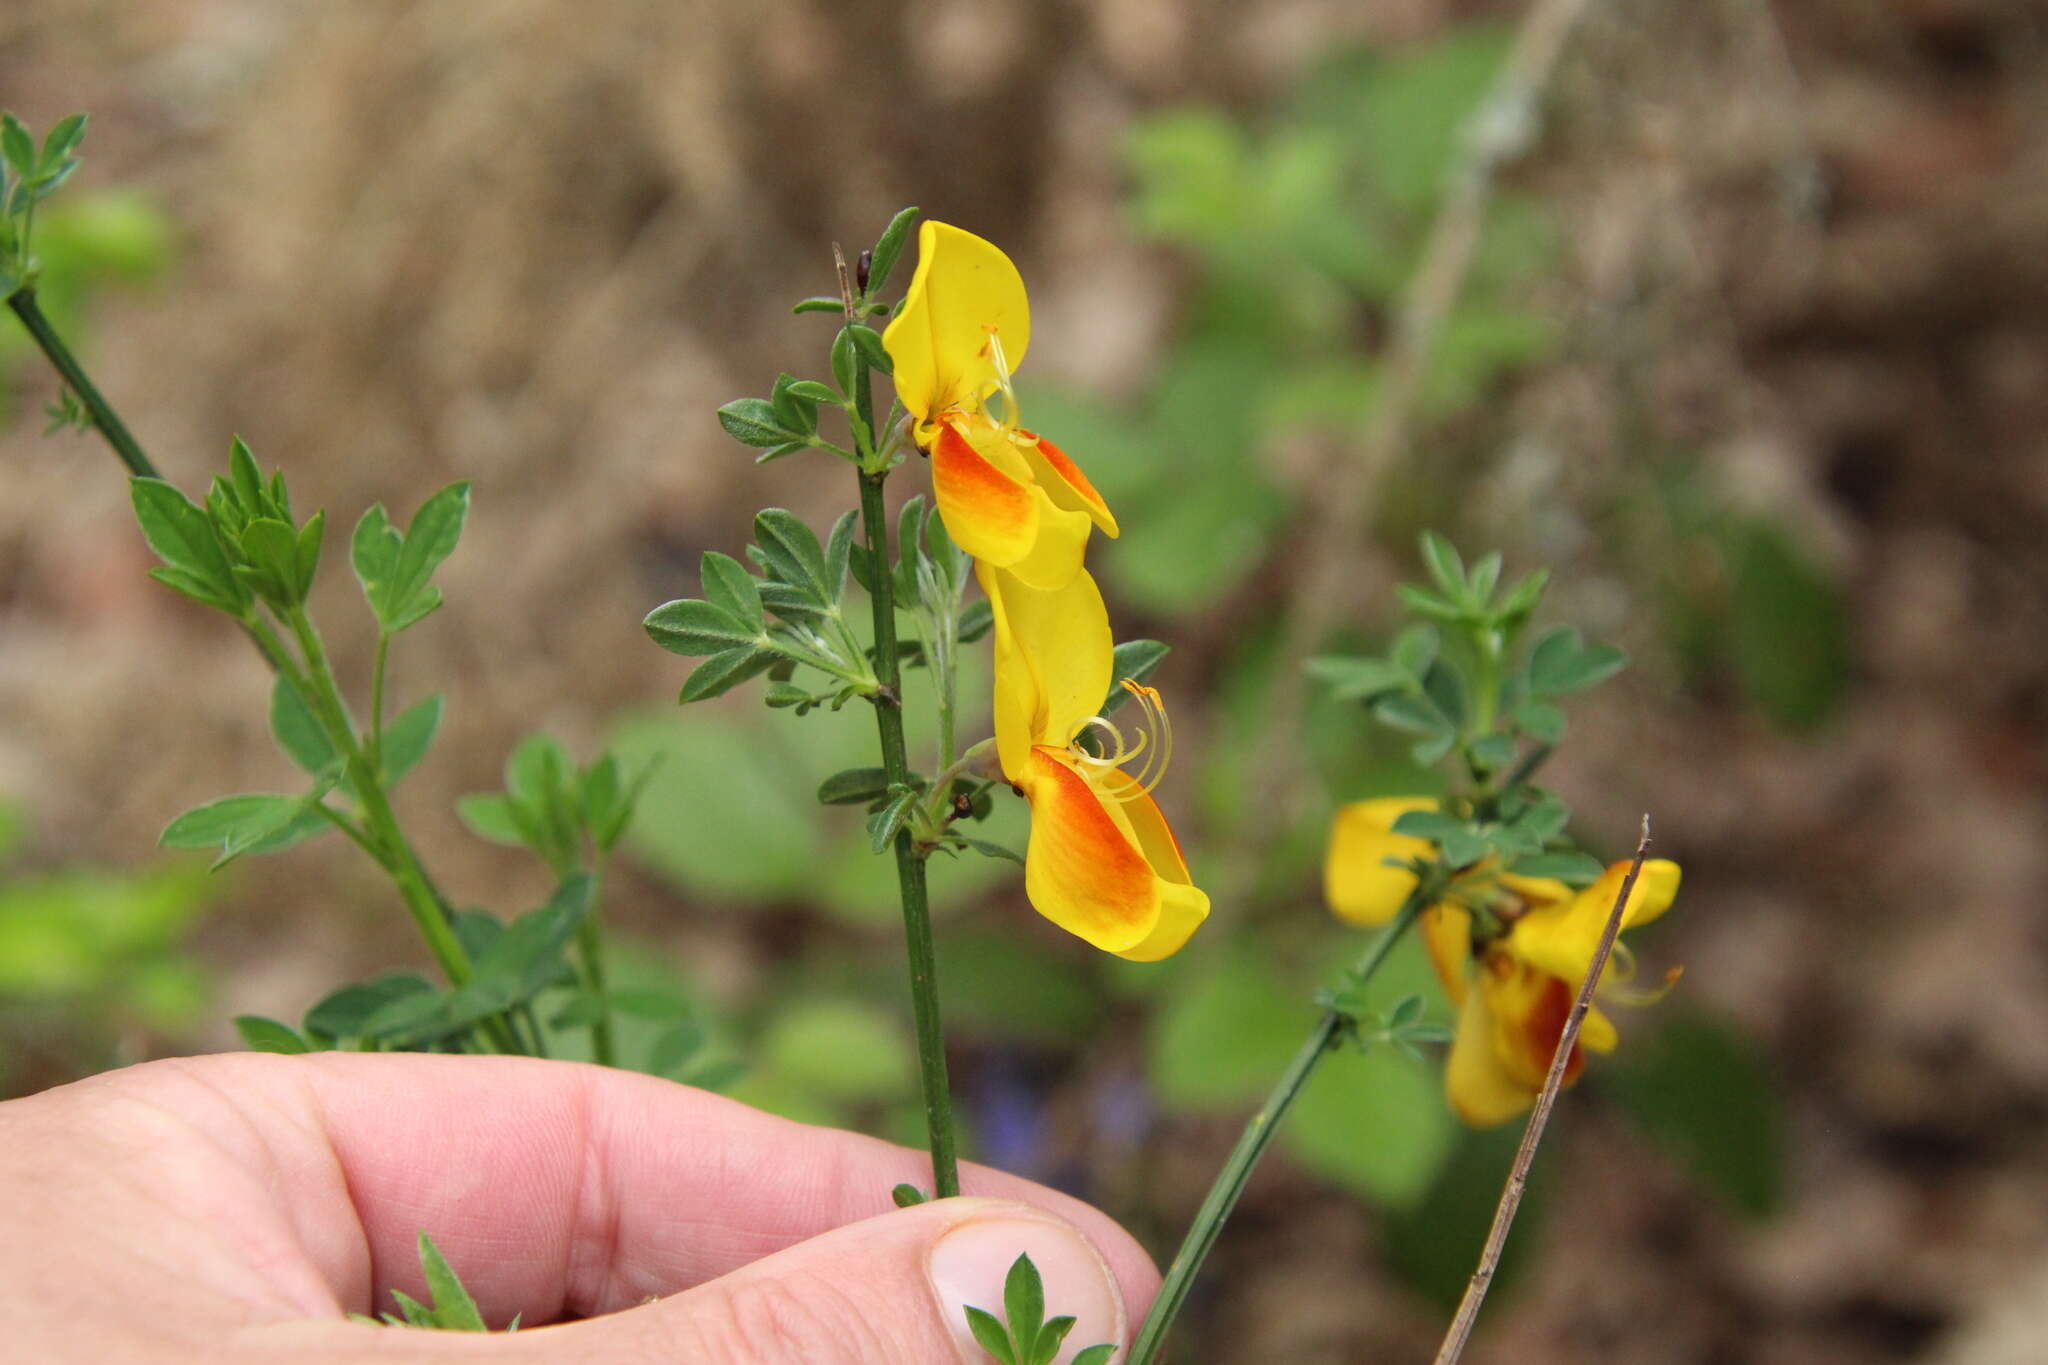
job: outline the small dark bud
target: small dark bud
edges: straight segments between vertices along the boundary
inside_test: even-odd
[[[973,814],[973,802],[971,797],[966,791],[955,791],[952,800],[953,819],[967,819]]]
[[[859,254],[856,270],[857,287],[863,295],[867,292],[869,285],[873,254],[871,250],[864,250]]]

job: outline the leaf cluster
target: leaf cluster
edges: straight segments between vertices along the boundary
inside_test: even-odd
[[[1051,1365],[1076,1321],[1071,1315],[1045,1319],[1046,1304],[1041,1276],[1028,1254],[1017,1257],[1006,1277],[1004,1296],[1004,1320],[979,1307],[967,1306],[964,1311],[976,1341],[991,1358],[1003,1365]],[[1083,1349],[1072,1358],[1072,1365],[1107,1365],[1117,1348],[1106,1342]]]
[[[469,793],[458,800],[458,815],[473,833],[491,842],[528,849],[563,879],[595,857],[609,853],[623,835],[654,765],[651,761],[629,771],[615,754],[607,752],[580,769],[559,741],[540,732],[525,739],[506,760],[502,791]]]
[[[832,383],[780,374],[768,397],[737,398],[718,408],[718,420],[727,433],[742,444],[761,450],[755,462],[763,463],[807,450],[823,450],[868,469],[888,467],[894,456],[877,457],[869,424],[861,407],[861,368],[891,374],[893,366],[881,337],[868,320],[888,315],[892,307],[879,298],[908,239],[919,210],[913,207],[896,213],[874,248],[862,254],[857,276],[842,280],[843,294],[808,297],[794,306],[794,313],[830,312],[843,319],[828,354]],[[819,435],[819,406],[840,408],[852,440],[851,450]]]
[[[1348,969],[1338,987],[1319,990],[1314,998],[1319,1006],[1344,1016],[1346,1037],[1363,1052],[1380,1045],[1392,1046],[1413,1060],[1423,1061],[1422,1045],[1441,1045],[1451,1042],[1455,1032],[1449,1025],[1427,1018],[1423,996],[1412,993],[1403,996],[1383,1012],[1368,1004],[1367,982]]]
[[[400,1310],[399,1314],[383,1313],[378,1320],[352,1315],[358,1321],[381,1321],[385,1325],[447,1330],[484,1332],[489,1330],[472,1296],[426,1232],[422,1231],[419,1238],[419,1255],[430,1304],[423,1304],[397,1289],[390,1291]],[[506,1331],[517,1331],[520,1319],[516,1316]]]
[[[700,579],[705,598],[672,600],[651,611],[642,624],[656,644],[675,654],[707,658],[686,680],[679,699],[685,703],[709,699],[765,672],[774,683],[768,704],[806,709],[828,702],[836,709],[855,696],[873,696],[879,687],[866,650],[854,639],[843,607],[856,514],[850,511],[838,518],[824,545],[801,519],[784,509],[770,508],[758,513],[754,522],[755,542],[745,551],[761,577],[730,556],[708,550],[701,558]],[[825,674],[829,681],[822,692],[790,684],[799,664]]]
[[[87,116],[77,112],[58,121],[44,138],[39,150],[30,129],[11,112],[0,113],[0,296],[10,295],[18,289],[33,285],[38,268],[30,250],[34,208],[57,191],[83,163],[76,154],[86,132]]]

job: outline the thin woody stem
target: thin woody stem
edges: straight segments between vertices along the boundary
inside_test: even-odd
[[[1128,1356],[1127,1365],[1148,1365],[1156,1358],[1196,1276],[1285,1115],[1321,1061],[1338,1041],[1346,1016],[1334,1010],[1325,1011],[1258,1112],[1254,1114],[1209,1191],[1163,1280],[1162,1286]],[[1420,883],[1352,972],[1349,980],[1362,984],[1378,970],[1398,940],[1409,930],[1436,889]]]
[[[935,1197],[957,1196],[959,1187],[949,1083],[936,984],[936,970],[926,878],[926,864],[906,823],[894,836],[893,851],[898,873]],[[884,767],[890,786],[909,785],[909,769],[902,717],[893,589],[889,568],[888,523],[882,495],[887,468],[862,468],[859,479],[864,540],[875,588],[872,595],[875,674],[879,687],[873,700]],[[855,347],[854,401],[856,430],[865,429],[871,450],[877,441],[868,363]],[[858,320],[844,258],[834,245],[847,326]]]
[[[1529,1170],[1562,1085],[1568,1065],[1617,936],[1650,843],[1650,825],[1647,813],[1642,820],[1638,845],[1572,1009],[1559,1038],[1544,1085],[1537,1098],[1517,1151],[1481,1256],[1435,1360],[1435,1365],[1454,1365],[1459,1360],[1496,1271],[1510,1229],[1526,1189]]]

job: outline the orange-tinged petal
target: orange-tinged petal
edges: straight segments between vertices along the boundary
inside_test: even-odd
[[[1532,1095],[1541,1088],[1575,999],[1577,986],[1498,951],[1487,954],[1478,976],[1479,994],[1483,994],[1493,1022],[1493,1042],[1502,1068]],[[1564,1075],[1567,1084],[1574,1080],[1583,1066],[1582,1048],[1575,1045]]]
[[[1082,570],[1087,540],[1091,529],[1088,517],[1080,511],[1064,511],[1055,506],[1042,489],[1035,486],[1029,491],[1037,506],[1038,534],[1029,551],[1004,567],[1026,586],[1043,592],[1065,588]]]
[[[1022,362],[1030,340],[1029,306],[1021,276],[1005,254],[986,240],[951,225],[927,220],[919,228],[919,260],[902,307],[883,333],[884,346],[891,356],[897,393],[921,428],[948,408],[976,406],[997,387],[997,371],[989,340],[991,331],[998,336],[1008,365],[1012,370]]]
[[[1512,1118],[1529,1108],[1536,1092],[1521,1084],[1504,1066],[1493,1043],[1495,1027],[1484,991],[1471,991],[1465,998],[1446,1069],[1446,1094],[1453,1109],[1466,1124],[1475,1127],[1492,1127]]]
[[[1417,884],[1412,873],[1383,865],[1386,858],[1428,857],[1432,847],[1428,841],[1391,832],[1394,821],[1411,810],[1435,810],[1438,803],[1430,797],[1397,797],[1363,801],[1341,807],[1334,820],[1325,861],[1325,893],[1330,908],[1341,920],[1366,926],[1388,923]]]
[[[1093,523],[1112,539],[1120,535],[1117,522],[1100,495],[1078,466],[1055,445],[1034,433],[1020,431],[1020,447],[1030,465],[1034,478],[1048,493],[1055,505],[1065,510],[1085,512]]]
[[[1011,565],[1029,555],[1041,536],[1042,511],[1047,505],[1044,495],[1028,481],[1028,469],[1007,470],[990,457],[989,443],[973,441],[957,422],[941,422],[931,451],[934,498],[948,534],[966,553],[993,565]]]
[[[1105,605],[1091,575],[1079,571],[1065,587],[1050,592],[1031,589],[1006,570],[977,561],[975,571],[994,611],[996,683],[995,696],[996,739],[1005,775],[1020,783],[1029,769],[1028,753],[1035,744],[1065,745],[1084,721],[1101,711],[1113,678],[1113,641]]]
[[[1533,910],[1514,923],[1507,940],[1508,950],[1552,975],[1577,983],[1589,967],[1629,866],[1627,862],[1613,864],[1599,880],[1564,903]],[[1623,929],[1654,919],[1668,908],[1677,892],[1681,876],[1679,866],[1667,859],[1646,860],[1623,915]]]
[[[1432,964],[1452,1004],[1462,1006],[1467,993],[1471,954],[1471,913],[1461,905],[1443,903],[1429,908],[1422,916],[1420,927]]]
[[[1207,894],[1193,886],[1182,849],[1156,802],[1128,773],[1109,769],[1097,782],[1110,798],[1119,803],[1140,851],[1160,881],[1161,904],[1158,923],[1148,938],[1118,954],[1129,960],[1157,961],[1177,951],[1208,916],[1210,903]]]
[[[1140,949],[1158,928],[1161,915],[1161,881],[1139,848],[1117,802],[1110,801],[1081,773],[1065,750],[1042,745],[1031,751],[1022,780],[1031,807],[1032,821],[1026,856],[1026,894],[1041,915],[1099,948],[1116,954]]]

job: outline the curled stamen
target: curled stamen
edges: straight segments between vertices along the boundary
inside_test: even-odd
[[[1642,1006],[1658,1003],[1675,987],[1683,972],[1682,967],[1673,967],[1667,971],[1662,982],[1655,987],[1642,987],[1603,984],[1600,989],[1601,998],[1624,1006]]]
[[[1172,749],[1171,726],[1157,690],[1126,679],[1121,684],[1138,703],[1142,712],[1142,724],[1134,731],[1135,739],[1127,739],[1121,729],[1103,716],[1091,716],[1077,728],[1075,740],[1092,729],[1105,739],[1104,754],[1089,754],[1074,746],[1076,760],[1102,770],[1116,769],[1142,757],[1143,761],[1137,771],[1126,774],[1133,780],[1117,794],[1126,801],[1154,789],[1164,777],[1170,764]]]

